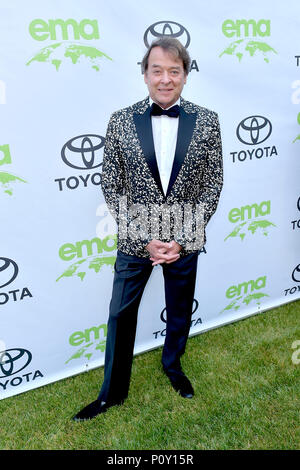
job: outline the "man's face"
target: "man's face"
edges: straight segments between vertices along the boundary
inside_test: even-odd
[[[177,58],[173,55],[160,47],[156,46],[151,51],[148,60],[148,68],[144,75],[144,79],[149,91],[150,97],[159,105],[163,108],[167,108],[173,105],[179,98],[187,78],[183,67],[183,63],[181,59]]]

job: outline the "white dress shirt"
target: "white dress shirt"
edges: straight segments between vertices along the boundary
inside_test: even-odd
[[[179,117],[175,118],[164,115],[160,116],[151,116],[152,126],[154,145],[158,167],[161,181],[164,192],[166,195],[172,168],[175,154],[177,139]],[[177,104],[180,105],[180,98],[171,107]],[[154,102],[150,97],[150,105]]]

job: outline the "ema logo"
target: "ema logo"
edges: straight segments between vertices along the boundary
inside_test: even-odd
[[[83,331],[77,331],[72,334],[69,339],[69,344],[74,347],[81,346],[65,363],[69,363],[71,360],[78,359],[82,357],[87,358],[85,359],[90,360],[93,354],[98,351],[104,353],[106,346],[107,324],[102,324],[96,327],[92,327]],[[89,349],[89,352],[86,351]]]
[[[240,143],[251,147],[249,149],[232,152],[229,153],[231,154],[233,163],[243,162],[247,160],[259,160],[263,157],[270,157],[274,155],[278,155],[276,146],[273,145],[254,147],[265,142],[271,136],[272,130],[272,125],[269,119],[260,115],[255,115],[244,118],[238,125],[236,131],[236,135]]]
[[[259,40],[256,36],[263,37],[270,37],[271,33],[271,25],[270,20],[262,19],[256,22],[254,19],[247,20],[243,19],[234,21],[235,20],[226,19],[222,25],[222,31],[226,38],[231,38],[236,37],[237,39],[230,43],[219,56],[220,58],[225,55],[229,55],[237,57],[238,61],[241,62],[245,55],[250,56],[251,58],[262,55],[265,62],[269,64],[269,55],[278,53],[264,41]],[[242,37],[244,39],[238,39]]]
[[[226,294],[226,299],[234,299],[220,313],[226,312],[232,310],[236,311],[242,307],[251,305],[252,307],[253,302],[256,303],[258,309],[260,309],[261,299],[265,297],[269,297],[269,295],[262,292],[256,292],[266,287],[266,276],[262,276],[257,278],[256,280],[252,280],[240,283],[241,284],[231,286],[227,289]]]
[[[13,190],[12,185],[18,182],[26,183],[26,181],[19,177],[13,174],[1,171],[0,172],[0,186],[5,194],[11,195],[13,194]],[[10,151],[8,143],[4,145],[0,145],[0,166],[7,164],[11,164],[12,163]]]
[[[260,231],[264,236],[268,236],[270,227],[276,227],[276,225],[265,218],[261,218],[271,213],[271,200],[267,201],[263,201],[259,204],[255,203],[251,205],[242,206],[241,208],[235,208],[231,209],[228,215],[228,218],[231,223],[235,223],[239,222],[224,240],[225,241],[230,238],[235,238],[239,237],[242,242],[247,234],[255,235]]]
[[[90,170],[102,167],[102,151],[104,146],[105,138],[99,135],[93,134],[89,134],[87,135],[83,135],[77,136],[69,140],[63,147],[61,151],[61,157],[64,163],[71,168],[85,170]],[[90,173],[83,175],[71,176],[67,178],[56,178],[54,181],[58,183],[59,191],[62,191],[66,188],[73,190],[79,187],[87,187],[88,184],[92,184],[98,186],[101,184],[101,173],[99,172]]]
[[[76,41],[81,39],[88,40],[95,40],[99,39],[99,30],[97,20],[82,19],[79,23],[72,19],[69,19],[65,21],[61,19],[44,21],[43,19],[34,19],[29,26],[29,32],[32,38],[37,41],[43,41],[48,40],[55,41],[60,38],[63,41],[48,45],[40,50],[37,54],[28,61],[25,65],[29,65],[35,62],[44,62],[52,64],[58,72],[63,61],[67,59],[73,64],[77,64],[83,61],[87,61],[95,71],[99,71],[100,67],[100,63],[103,58],[112,60],[110,57],[96,48],[79,42],[67,42],[70,38]]]
[[[91,240],[84,240],[80,242],[72,243],[67,243],[61,246],[59,250],[59,256],[64,261],[70,261],[77,257],[79,260],[73,263],[64,271],[62,275],[57,278],[56,282],[63,278],[75,277],[75,276],[79,277],[82,282],[85,277],[88,269],[98,273],[105,266],[109,266],[113,272],[116,259],[116,255],[111,252],[116,252],[117,246],[117,235],[109,235],[101,240],[100,238],[96,237]]]

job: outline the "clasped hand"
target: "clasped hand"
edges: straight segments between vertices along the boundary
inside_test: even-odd
[[[169,264],[179,259],[180,255],[179,254],[182,248],[176,241],[167,242],[163,242],[154,239],[145,247],[150,254],[150,260],[153,261],[152,266],[164,263]]]

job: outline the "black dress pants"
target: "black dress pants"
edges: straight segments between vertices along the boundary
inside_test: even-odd
[[[104,380],[98,398],[99,400],[112,403],[125,399],[128,395],[136,331],[138,309],[143,292],[153,268],[151,259],[132,256],[118,251],[115,266],[115,272],[113,284],[112,298],[110,304],[104,370]],[[184,352],[190,328],[197,267],[198,253],[194,253],[182,257],[170,264],[162,264],[165,288],[165,296],[167,317],[165,342],[163,347],[162,360],[163,368],[168,375],[182,374],[180,364],[180,358]]]

